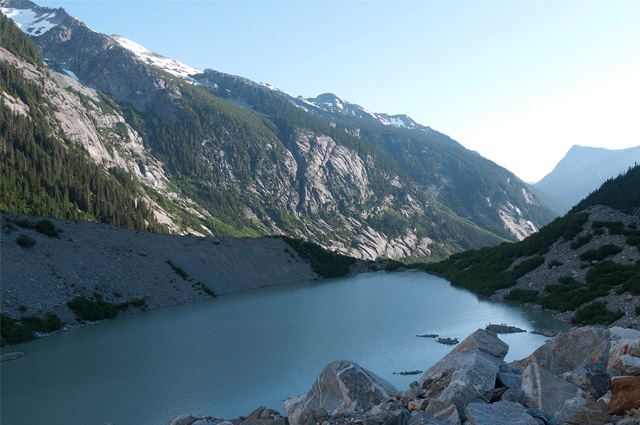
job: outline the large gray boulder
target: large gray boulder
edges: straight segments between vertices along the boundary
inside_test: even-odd
[[[493,394],[497,375],[504,358],[508,350],[508,345],[501,341],[495,333],[486,330],[480,329],[468,337],[441,360],[424,373],[418,382],[426,391],[425,398],[434,399],[455,405],[461,418],[464,419],[464,410],[470,402],[489,402]]]
[[[559,375],[563,373],[572,371],[582,366],[604,360],[607,356],[609,351],[609,340],[610,334],[608,329],[596,327],[581,327],[572,332],[559,334],[548,341],[529,356],[513,363],[523,372],[530,364],[535,363],[541,368],[555,375]]]
[[[607,371],[610,377],[623,376],[640,376],[640,331],[615,327],[610,329],[611,339],[607,365]]]
[[[607,405],[603,402],[591,402],[581,397],[577,397],[566,401],[555,421],[559,425],[604,425],[611,422],[610,416],[606,413]]]
[[[352,415],[356,414],[366,415],[374,410],[374,408],[384,403],[391,397],[399,397],[400,393],[393,385],[355,363],[345,360],[340,360],[327,365],[321,373],[306,396],[301,396],[287,400],[283,403],[291,425],[315,425],[320,417],[324,418],[340,414]]]
[[[565,380],[559,378],[553,374],[542,368],[536,363],[532,363],[524,370],[521,390],[524,394],[525,403],[529,407],[536,408],[541,410],[551,418],[562,409],[565,401],[584,394],[580,387]]]
[[[501,401],[499,402],[490,404],[478,403],[470,403],[465,410],[469,425],[502,425],[506,424],[515,425],[539,425],[538,421],[528,414],[526,408],[518,404],[507,401]]]
[[[210,417],[198,416],[193,415],[189,414],[183,414],[173,419],[166,423],[166,425],[192,425],[197,422],[201,421],[201,422],[211,418]]]
[[[433,417],[423,411],[415,412],[410,418],[407,425],[448,425],[448,424]]]

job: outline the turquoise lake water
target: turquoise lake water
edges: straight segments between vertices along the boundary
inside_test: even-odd
[[[229,419],[248,414],[261,404],[284,413],[283,399],[305,394],[325,365],[337,359],[351,359],[389,381],[403,391],[420,376],[402,376],[393,373],[412,370],[425,370],[453,349],[430,338],[416,338],[416,334],[433,333],[462,340],[471,333],[491,323],[503,323],[529,330],[552,328],[567,329],[567,325],[553,320],[548,313],[480,298],[468,291],[452,287],[446,280],[419,272],[389,273],[379,272],[352,277],[266,288],[225,296],[194,304],[160,309],[125,317],[7,348],[2,351],[23,351],[28,354],[18,361],[1,362],[1,424],[6,425],[76,424],[93,425],[160,425],[185,412]],[[510,347],[507,361],[525,357],[548,339],[528,332],[500,336]]]

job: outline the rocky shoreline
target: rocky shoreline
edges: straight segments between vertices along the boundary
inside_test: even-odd
[[[498,425],[511,424],[534,425],[631,425],[640,423],[640,331],[621,328],[583,327],[555,336],[526,358],[509,363],[503,361],[509,347],[492,331],[480,329],[469,336],[442,359],[430,368],[403,393],[383,379],[353,362],[345,360],[335,361],[324,368],[307,394],[284,401],[285,416],[274,410],[259,407],[248,416],[227,420],[184,414],[169,421],[166,425],[199,425],[204,424],[231,425]]]

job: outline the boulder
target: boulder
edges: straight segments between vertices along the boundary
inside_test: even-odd
[[[450,425],[460,425],[461,423],[460,417],[457,410],[455,405],[435,399],[431,399],[425,409],[425,411],[428,415]]]
[[[419,412],[414,412],[411,416],[407,425],[447,425],[446,423],[432,417],[423,411],[417,411]]]
[[[385,420],[381,425],[406,425],[409,419],[410,415],[407,410],[401,409],[403,410],[398,410],[391,412],[389,412]]]
[[[630,329],[616,328],[611,328],[611,334],[612,334],[607,366],[607,371],[610,377],[621,376],[640,376],[640,331]]]
[[[207,419],[207,417],[200,416],[196,416],[189,414],[183,414],[173,419],[166,423],[166,425],[192,425],[198,421],[202,421]]]
[[[567,381],[575,384],[592,395],[595,400],[603,396],[610,389],[610,380],[603,361],[599,361],[579,368],[573,371],[565,373],[561,375]]]
[[[318,414],[321,408],[330,416],[341,414],[349,414],[356,413],[365,415],[381,404],[386,402],[392,396],[396,397],[400,396],[399,391],[391,384],[369,371],[350,361],[340,360],[332,363],[325,367],[306,396],[286,400],[284,406],[290,421],[291,425],[314,425],[318,421],[313,414],[312,409]]]
[[[622,377],[614,378],[611,383],[611,400],[607,409],[607,413],[611,415],[618,415],[623,413],[627,410],[640,408],[640,377]]]
[[[548,341],[529,356],[513,363],[521,370],[526,369],[530,364],[535,363],[541,368],[556,375],[572,371],[582,366],[596,362],[607,356],[609,349],[609,329],[596,327],[582,327],[568,333],[561,333]]]
[[[607,405],[603,402],[591,402],[581,397],[577,397],[566,401],[555,420],[558,425],[604,425],[611,422],[610,416],[606,413]]]
[[[525,370],[523,374],[522,388],[526,405],[544,411],[549,417],[553,417],[564,405],[565,401],[583,394],[583,391],[576,385],[559,378],[532,362]]]
[[[461,418],[464,419],[464,409],[470,402],[482,402],[487,403],[491,399],[499,369],[508,350],[508,345],[501,341],[495,333],[481,329],[468,337],[441,360],[424,373],[418,382],[426,391],[425,398],[434,399],[455,405]]]
[[[502,425],[506,424],[519,425],[539,425],[538,421],[528,414],[526,408],[518,404],[506,401],[501,401],[493,404],[475,403],[471,403],[466,407],[465,412],[469,425]]]

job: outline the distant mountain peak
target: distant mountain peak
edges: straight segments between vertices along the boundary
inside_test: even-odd
[[[573,145],[550,173],[534,185],[538,188],[570,203],[575,204],[597,188],[606,180],[626,171],[628,167],[640,161],[640,146],[626,149],[612,150],[604,148]]]

